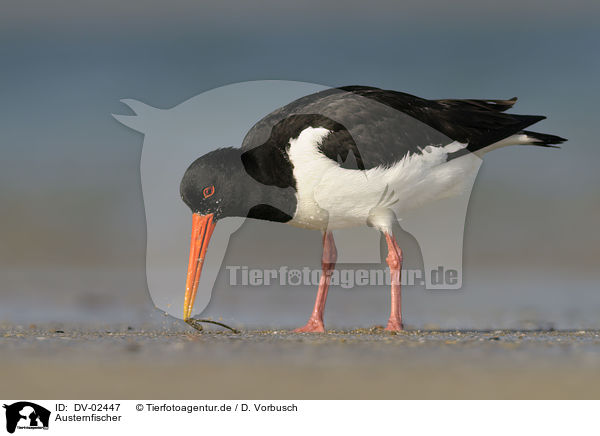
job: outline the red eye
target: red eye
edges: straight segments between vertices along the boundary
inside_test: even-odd
[[[203,189],[203,192],[204,198],[207,198],[213,195],[215,191],[214,184],[213,186],[207,187]]]

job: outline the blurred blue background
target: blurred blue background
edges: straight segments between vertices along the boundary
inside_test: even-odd
[[[411,326],[474,327],[482,328],[554,326],[560,328],[600,327],[600,231],[600,174],[597,169],[600,152],[597,136],[600,65],[600,2],[525,1],[481,2],[308,1],[300,3],[223,1],[216,4],[178,0],[171,2],[135,1],[77,2],[69,0],[7,2],[0,17],[0,187],[1,212],[0,279],[0,321],[24,323],[52,321],[142,322],[153,312],[145,281],[145,220],[138,168],[143,136],[115,122],[110,113],[128,113],[119,100],[130,97],[166,109],[211,88],[241,81],[265,79],[299,80],[332,86],[362,84],[404,91],[428,98],[520,98],[514,112],[549,116],[533,129],[569,138],[562,150],[513,147],[499,150],[486,157],[473,192],[465,235],[464,290],[460,293],[407,292],[403,309]],[[343,293],[334,290],[328,309],[333,324],[344,325]],[[303,322],[312,303],[312,292],[303,307],[288,305],[292,321]],[[244,322],[259,325],[266,318],[250,308]],[[381,321],[386,319],[385,293],[381,294]],[[356,318],[356,323],[371,323],[371,317]]]

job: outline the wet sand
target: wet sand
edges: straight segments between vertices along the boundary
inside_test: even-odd
[[[197,332],[187,326],[177,324],[165,329],[146,329],[123,326],[107,329],[58,326],[0,326],[0,381],[3,397],[43,399],[71,398],[90,399],[239,399],[452,399],[456,398],[519,399],[600,398],[600,331],[409,331],[393,335],[376,328],[367,330],[333,331],[326,334],[295,334],[288,331],[245,331],[238,334],[215,330]]]

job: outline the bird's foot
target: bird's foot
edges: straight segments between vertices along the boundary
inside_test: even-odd
[[[390,318],[386,327],[385,330],[388,331],[398,332],[403,330],[403,325],[401,319],[391,318]]]
[[[324,324],[321,319],[313,318],[311,317],[305,326],[297,329],[293,330],[293,332],[300,333],[325,333]]]

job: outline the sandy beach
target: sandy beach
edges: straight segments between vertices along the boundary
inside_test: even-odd
[[[216,330],[198,332],[178,322],[164,329],[148,329],[118,326],[107,329],[58,325],[36,326],[2,325],[0,329],[0,382],[4,397],[47,399],[65,398],[96,399],[125,399],[148,398],[175,399],[434,399],[539,399],[600,398],[600,331],[410,331],[390,335],[379,328],[345,331],[333,331],[326,334],[295,334],[288,331],[244,331],[238,334]]]

